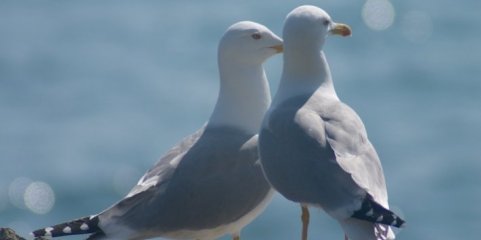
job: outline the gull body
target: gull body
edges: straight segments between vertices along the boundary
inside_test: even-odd
[[[302,6],[291,11],[286,18],[283,31],[284,49],[284,64],[279,88],[265,117],[259,135],[259,145],[262,165],[265,175],[274,188],[289,200],[300,203],[303,208],[303,239],[307,239],[307,207],[320,207],[340,223],[348,238],[354,240],[393,239],[394,235],[388,225],[401,226],[404,222],[389,210],[387,190],[380,160],[373,146],[368,139],[363,122],[354,110],[340,100],[335,91],[329,67],[322,49],[328,34],[347,36],[351,33],[347,25],[335,23],[325,11],[313,6]]]
[[[271,101],[269,87],[262,64],[270,57],[282,50],[282,40],[264,26],[253,22],[243,21],[229,27],[220,41],[218,51],[218,60],[220,80],[220,88],[218,100],[214,110],[206,125],[191,135],[186,137],[163,156],[139,181],[126,197],[101,213],[32,232],[34,236],[50,236],[54,237],[76,234],[92,234],[88,239],[146,239],[156,237],[164,237],[174,239],[214,239],[229,233],[235,239],[239,239],[241,229],[259,215],[270,201],[273,193],[272,189],[264,177],[258,160],[257,135],[263,116]]]

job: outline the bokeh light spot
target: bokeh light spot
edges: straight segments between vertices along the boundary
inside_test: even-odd
[[[47,183],[41,182],[32,182],[27,188],[24,195],[25,205],[33,212],[39,214],[46,214],[51,210],[54,205],[55,201],[55,196],[53,191],[51,187]]]
[[[362,18],[366,25],[373,30],[379,31],[384,30],[388,28],[393,24],[395,16],[395,10],[392,4],[387,0],[367,0],[364,5],[362,9]]]
[[[23,177],[18,177],[9,185],[8,192],[8,196],[11,204],[17,207],[17,208],[24,209],[26,208],[24,201],[24,195],[25,191],[27,188],[32,182],[29,178]]]

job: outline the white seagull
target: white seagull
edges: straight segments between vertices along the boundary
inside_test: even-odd
[[[173,239],[187,239],[212,240],[229,233],[236,240],[240,240],[240,231],[263,211],[272,198],[273,190],[265,179],[258,161],[257,134],[263,117],[271,102],[269,87],[262,64],[270,57],[282,51],[282,40],[266,27],[253,22],[243,21],[230,26],[221,39],[218,50],[218,61],[220,77],[220,90],[218,100],[212,115],[205,126],[183,140],[164,155],[141,179],[125,198],[99,214],[37,230],[32,233],[35,237],[45,236],[54,237],[77,234],[91,234],[90,239],[144,239],[156,237],[163,237]]]
[[[316,6],[301,6],[290,12],[285,21],[283,32],[284,47],[283,70],[279,88],[265,117],[259,135],[259,146],[263,170],[268,180],[275,189],[288,199],[301,204],[302,208],[303,230],[302,238],[307,240],[308,206],[319,207],[339,222],[348,238],[352,240],[394,239],[394,234],[389,226],[401,227],[405,222],[389,210],[387,190],[381,164],[375,149],[368,139],[362,120],[349,106],[340,101],[335,91],[329,67],[322,49],[328,34],[349,36],[352,30],[346,25],[333,22],[326,12]]]

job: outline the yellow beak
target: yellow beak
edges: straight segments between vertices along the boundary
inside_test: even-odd
[[[351,29],[348,25],[340,23],[334,23],[334,24],[330,31],[329,32],[334,35],[339,35],[344,37],[349,36],[352,34]]]
[[[269,47],[271,48],[275,50],[276,50],[277,53],[279,53],[283,52],[283,45],[281,44],[282,45],[277,45]]]

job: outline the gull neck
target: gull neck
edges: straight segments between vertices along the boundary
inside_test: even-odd
[[[312,95],[317,92],[328,98],[339,99],[336,94],[332,80],[329,66],[324,53],[321,49],[321,45],[311,47],[305,46],[297,46],[290,48],[290,47],[287,41],[285,44],[283,71],[278,91],[274,100],[275,106],[292,97],[303,95]]]
[[[268,82],[263,68],[261,63],[257,63],[248,64],[244,62],[237,64],[233,61],[229,61],[219,58],[220,89],[218,99],[216,105],[209,121],[208,126],[225,126],[239,128],[249,133],[257,133],[261,124],[263,117],[271,102],[270,92]]]

